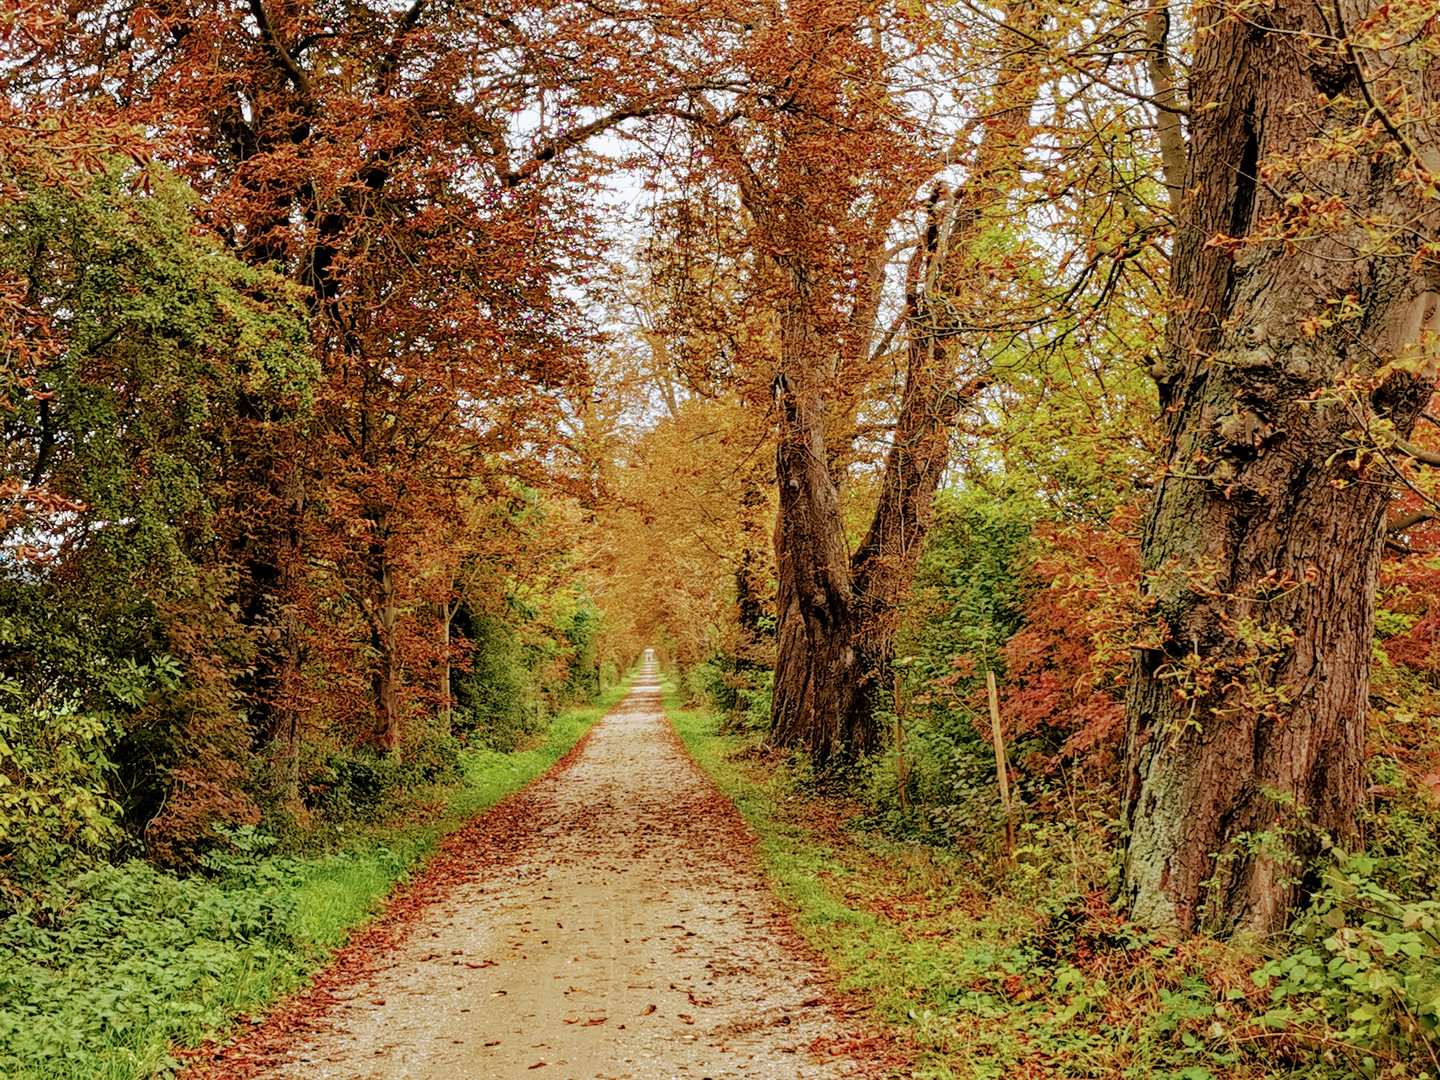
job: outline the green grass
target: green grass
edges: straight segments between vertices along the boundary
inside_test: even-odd
[[[1263,1030],[1268,994],[1251,978],[1259,960],[1202,938],[1174,945],[1127,924],[1067,890],[1066,879],[1021,858],[1012,863],[892,838],[857,826],[861,808],[833,796],[816,796],[804,762],[741,752],[754,747],[753,735],[720,735],[717,719],[685,706],[674,684],[663,686],[667,713],[691,756],[711,775],[759,836],[762,860],[780,900],[791,908],[800,934],[825,958],[840,988],[857,994],[915,1055],[915,1077],[950,1080],[1016,1076],[1137,1078],[1167,1080],[1349,1075],[1345,1057],[1324,1068],[1324,1057]]]
[[[374,913],[396,885],[417,871],[445,836],[545,772],[577,743],[588,728],[627,692],[629,683],[611,688],[592,706],[567,710],[531,747],[509,754],[484,751],[463,756],[461,784],[414,793],[431,811],[403,825],[368,829],[339,852],[315,858],[243,857],[224,860],[215,879],[179,879],[138,862],[86,874],[72,883],[65,908],[43,921],[13,916],[0,926],[0,1075],[17,1080],[130,1080],[169,1075],[178,1067],[174,1048],[198,1045],[303,984]]]

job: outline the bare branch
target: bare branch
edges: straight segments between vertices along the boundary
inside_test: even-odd
[[[1178,218],[1180,213],[1187,166],[1188,154],[1182,127],[1181,113],[1175,108],[1177,99],[1173,69],[1168,51],[1169,18],[1168,9],[1163,0],[1157,0],[1156,6],[1146,15],[1145,26],[1148,71],[1159,116],[1157,134],[1161,151],[1163,175],[1168,194],[1172,216]]]
[[[543,165],[567,150],[577,147],[596,135],[630,119],[650,117],[662,114],[665,110],[659,107],[648,106],[635,108],[622,108],[554,138],[517,169],[509,169],[503,158],[499,179],[504,187],[512,188],[531,176]]]
[[[1391,436],[1390,441],[1392,446],[1408,457],[1419,463],[1431,466],[1440,466],[1440,453],[1425,450],[1397,436]]]
[[[1395,534],[1400,533],[1422,522],[1435,518],[1440,511],[1431,505],[1419,509],[1397,514],[1389,518],[1386,524],[1386,530],[1388,534]]]

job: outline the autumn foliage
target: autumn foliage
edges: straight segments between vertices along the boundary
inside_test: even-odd
[[[237,828],[257,824],[302,843],[408,784],[450,774],[463,746],[520,747],[548,713],[654,649],[696,697],[712,692],[772,750],[803,753],[824,782],[859,784],[888,826],[954,845],[996,845],[990,673],[1022,814],[1092,846],[1091,869],[1123,850],[1125,902],[1156,923],[1278,931],[1318,878],[1301,865],[1385,831],[1375,821],[1429,812],[1437,635],[1435,349],[1437,336],[1433,5],[1404,1],[1360,13],[1298,0],[1258,5],[923,5],[814,0],[772,5],[376,4],[270,0],[25,1],[0,13],[0,694],[5,722],[0,873],[19,904],[61,872],[129,852],[188,871]]]
[[[1125,681],[1134,626],[1134,592],[1139,568],[1132,513],[1122,513],[1104,530],[1082,525],[1041,525],[1030,538],[1035,555],[1027,573],[1036,582],[1025,609],[1024,626],[999,649],[1005,672],[1004,711],[1010,736],[1022,739],[1043,731],[1054,750],[1048,761],[1035,762],[1042,769],[1066,760],[1091,773],[1096,781],[1111,780],[1119,767],[1117,752],[1123,738]]]

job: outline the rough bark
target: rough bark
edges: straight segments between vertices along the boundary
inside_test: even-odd
[[[907,358],[904,387],[876,506],[866,537],[852,556],[847,552],[837,496],[825,445],[825,398],[812,385],[807,392],[800,380],[814,377],[815,368],[797,361],[778,382],[783,430],[776,457],[781,502],[777,522],[778,632],[771,740],[779,745],[803,748],[817,763],[861,756],[877,747],[881,733],[873,718],[874,694],[885,689],[884,673],[891,661],[898,607],[914,573],[930,523],[932,504],[950,458],[950,428],[959,409],[989,383],[983,374],[958,385],[952,337],[959,330],[926,299],[965,260],[963,246],[971,234],[949,228],[968,206],[963,198],[940,204],[942,187],[931,200],[931,225],[911,264],[907,293]]]
[[[859,258],[855,306],[846,319],[815,304],[808,266],[794,257],[780,260],[787,291],[781,309],[781,371],[776,383],[780,422],[777,463],[780,500],[775,539],[778,588],[777,647],[770,741],[780,746],[801,748],[818,764],[859,757],[877,748],[882,734],[873,717],[876,695],[886,691],[899,605],[912,577],[929,528],[931,505],[950,458],[950,428],[959,409],[989,382],[984,373],[966,372],[966,312],[985,302],[982,284],[970,248],[988,225],[987,211],[1009,199],[1032,130],[1028,116],[1039,86],[1039,59],[1028,38],[1040,20],[1029,3],[1012,4],[1006,18],[1024,32],[1011,52],[986,111],[983,134],[964,159],[970,174],[958,193],[938,183],[929,201],[928,225],[914,251],[906,281],[904,384],[877,503],[866,537],[852,555],[847,549],[837,490],[836,452],[825,441],[835,422],[826,405],[851,413],[854,405],[843,392],[842,340],[863,354],[889,347],[872,345],[887,228],[865,223],[870,246]],[[805,252],[808,238],[793,232],[773,247],[790,252]],[[763,224],[754,192],[746,204]]]
[[[855,592],[835,482],[831,474],[825,439],[826,403],[823,384],[833,362],[825,354],[828,343],[807,312],[802,289],[797,289],[796,303],[782,317],[782,374],[776,382],[782,423],[776,458],[779,504],[775,537],[777,576],[777,658],[772,703],[772,741],[782,746],[803,748],[817,764],[866,752],[874,746],[877,734],[870,717],[868,668],[874,659],[860,653],[863,614]]]
[[[1403,153],[1311,155],[1302,168],[1268,165],[1362,122],[1360,68],[1341,51],[1301,48],[1299,35],[1332,36],[1337,8],[1288,0],[1248,11],[1254,22],[1224,21],[1213,7],[1198,12],[1195,25],[1216,25],[1198,40],[1189,97],[1194,106],[1186,188],[1172,271],[1176,303],[1157,376],[1169,466],[1144,528],[1143,567],[1153,622],[1135,651],[1129,687],[1123,819],[1128,831],[1120,898],[1136,921],[1180,930],[1266,933],[1282,928],[1324,835],[1348,841],[1361,792],[1373,607],[1389,494],[1383,462],[1358,471],[1346,449],[1364,441],[1357,428],[1374,423],[1408,434],[1434,386],[1434,371],[1422,358],[1382,367],[1419,341],[1421,325],[1435,325],[1433,284],[1412,257],[1416,238],[1434,237],[1435,216],[1397,176]],[[1292,243],[1279,239],[1289,196],[1302,191],[1339,195],[1355,218]],[[1413,230],[1397,252],[1377,254],[1357,219],[1369,214],[1407,222]],[[1325,325],[1305,320],[1327,318],[1345,296],[1357,307],[1352,317]]]

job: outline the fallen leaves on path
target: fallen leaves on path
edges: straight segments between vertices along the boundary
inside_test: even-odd
[[[388,967],[395,948],[406,939],[426,909],[444,900],[459,884],[472,880],[486,866],[515,861],[534,845],[532,804],[538,787],[547,779],[567,771],[583,753],[594,732],[593,727],[541,778],[442,839],[437,853],[410,882],[399,887],[375,919],[356,930],[351,940],[313,980],[309,986],[275,1006],[263,1020],[228,1043],[207,1042],[196,1048],[178,1048],[173,1052],[187,1064],[183,1080],[246,1080],[282,1061],[286,1050],[322,1025],[353,987],[365,983],[372,974]]]

